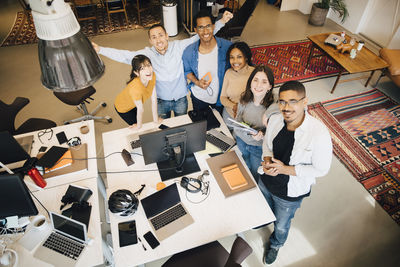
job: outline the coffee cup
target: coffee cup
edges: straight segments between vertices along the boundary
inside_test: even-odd
[[[364,45],[364,41],[360,40],[358,43],[357,50],[360,51],[361,51],[361,50]]]
[[[41,215],[38,215],[34,217],[31,223],[32,223],[32,229],[39,231],[40,231],[44,230],[47,226],[48,223],[47,222],[45,216]]]

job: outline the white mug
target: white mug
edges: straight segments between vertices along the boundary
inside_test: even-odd
[[[360,51],[364,45],[364,41],[360,40],[358,43],[357,50]]]

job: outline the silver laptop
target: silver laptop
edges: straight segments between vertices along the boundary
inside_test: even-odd
[[[210,129],[212,130],[207,131],[206,137],[206,141],[214,145],[220,149],[221,151],[226,152],[230,150],[236,143],[234,139],[230,138],[224,134],[215,129]]]
[[[45,262],[53,264],[55,266],[75,266],[83,252],[87,244],[87,232],[86,225],[77,221],[61,215],[50,212],[50,219],[52,223],[53,230],[43,243],[39,246],[34,255],[34,257],[39,259]]]
[[[193,223],[194,221],[192,217],[188,212],[181,201],[176,183],[175,183],[141,200],[141,202],[147,218],[156,236],[160,241],[163,240]]]

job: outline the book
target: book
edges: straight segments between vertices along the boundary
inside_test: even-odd
[[[222,168],[221,169],[221,173],[228,185],[231,189],[232,190],[242,187],[248,184],[247,180],[245,178],[236,163],[235,163]]]
[[[52,146],[37,162],[36,165],[46,168],[50,168],[54,166],[58,161],[65,153],[65,152],[69,150],[68,148],[56,146]]]
[[[72,164],[73,162],[71,150],[69,150],[64,153],[64,154],[53,166],[49,168],[45,168],[45,173],[46,173],[57,170],[61,168],[67,167],[68,166]]]

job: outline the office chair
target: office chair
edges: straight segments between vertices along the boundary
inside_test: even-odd
[[[79,90],[71,92],[53,92],[56,97],[61,101],[66,104],[76,106],[83,115],[81,117],[64,122],[64,124],[68,124],[85,120],[105,120],[109,123],[111,123],[113,119],[108,116],[101,117],[99,116],[94,116],[98,111],[102,107],[106,107],[106,102],[101,102],[90,114],[87,109],[86,103],[89,103],[88,99],[95,100],[91,97],[96,91],[94,87],[91,86],[84,89]]]
[[[222,245],[217,241],[212,242],[174,255],[165,262],[161,267],[185,267],[189,266],[194,267],[228,267],[241,266],[241,263],[252,253],[252,249],[245,240],[244,241],[241,237],[237,237],[232,246],[230,253],[226,251]]]
[[[31,118],[22,123],[16,130],[15,125],[15,119],[19,111],[24,107],[30,102],[28,98],[21,97],[17,97],[13,102],[13,103],[9,105],[0,100],[0,131],[9,131],[13,135],[21,134],[34,131],[51,128],[57,126],[56,123],[50,120],[38,118]]]

